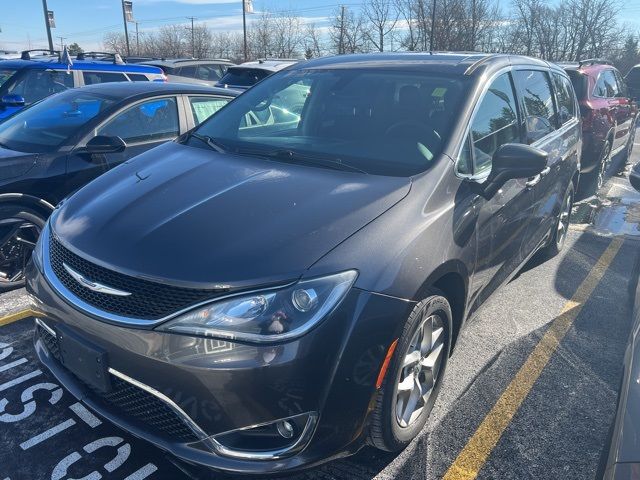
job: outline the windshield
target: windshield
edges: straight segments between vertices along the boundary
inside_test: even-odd
[[[1,68],[0,71],[0,88],[6,83],[8,82],[11,77],[15,74],[17,70],[13,69]]]
[[[272,72],[261,69],[234,68],[230,68],[220,81],[221,84],[248,87],[252,86],[261,80],[269,76]]]
[[[465,94],[467,83],[462,77],[450,77],[422,72],[403,72],[378,69],[293,70],[274,75],[239,97],[197,129],[197,133],[215,140],[217,144],[233,152],[273,157],[282,161],[294,162],[298,159],[325,161],[334,168],[339,163],[367,173],[397,176],[409,176],[428,169],[445,144],[462,98]],[[193,142],[193,145],[203,146],[203,142]]]
[[[0,144],[9,149],[31,153],[44,153],[60,146],[69,138],[78,132],[78,130],[101,112],[115,104],[117,100],[106,96],[76,90],[72,90],[46,99],[33,105],[0,123]]]

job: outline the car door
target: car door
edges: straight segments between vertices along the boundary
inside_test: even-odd
[[[476,195],[473,202],[477,217],[476,224],[476,262],[471,287],[474,303],[472,308],[479,306],[524,261],[523,244],[528,226],[532,193],[527,187],[527,179],[512,179],[501,185],[497,192],[488,198],[480,194]],[[490,173],[493,154],[502,144],[522,142],[522,122],[510,72],[506,72],[500,75],[491,83],[476,107],[470,126],[470,132],[458,162],[458,173],[474,180],[481,184]]]
[[[560,206],[570,179],[571,166],[577,161],[579,138],[575,101],[570,81],[560,74],[542,70],[522,70],[515,71],[514,76],[519,94],[525,119],[526,135],[526,143],[545,151],[548,155],[547,166],[541,174],[526,183],[532,195],[532,206],[528,232],[525,239],[524,248],[526,255],[532,253],[545,241],[556,221],[556,213]],[[552,81],[556,88],[552,88]]]

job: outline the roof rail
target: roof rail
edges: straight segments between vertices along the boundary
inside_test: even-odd
[[[580,67],[585,66],[601,64],[604,65],[613,65],[612,63],[605,59],[600,59],[595,58],[591,59],[579,60],[578,63]]]
[[[21,59],[24,60],[31,60],[31,55],[29,55],[33,52],[45,52],[45,54],[50,54],[51,56],[55,55],[60,56],[60,51],[58,50],[40,49],[32,49],[28,50],[25,50],[21,52]]]
[[[490,53],[475,62],[471,65],[465,70],[464,75],[471,75],[478,68],[483,64],[491,59],[502,56],[507,56],[509,55],[494,53]]]
[[[76,60],[83,61],[88,57],[94,59],[112,59],[114,64],[122,64],[126,63],[119,54],[115,53],[90,51],[92,52],[79,52],[76,56]]]
[[[209,59],[211,58],[192,58],[190,59],[184,59],[166,60],[168,61],[172,61],[177,64],[178,63],[183,63],[197,61],[227,62],[231,61],[227,59],[215,58]]]
[[[263,63],[267,61],[273,61],[292,62],[299,62],[305,59],[300,58],[280,58],[267,57],[259,59],[258,60],[259,63]]]

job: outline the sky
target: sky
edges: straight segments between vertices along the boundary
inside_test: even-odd
[[[104,33],[123,30],[121,0],[47,0],[49,10],[54,11],[56,27],[52,32],[55,47],[60,47],[61,35],[65,44],[76,42],[85,50],[101,50]],[[134,16],[141,30],[157,28],[163,24],[188,23],[187,17],[197,17],[196,23],[205,23],[213,30],[233,31],[242,29],[242,0],[133,0]],[[0,4],[11,2],[11,9],[3,5],[0,20],[0,49],[19,50],[30,48],[47,48],[42,0],[0,0]],[[342,3],[354,9],[361,8],[362,0],[304,0],[254,0],[254,10],[259,11],[290,11],[321,27],[326,26],[331,16]],[[640,0],[624,0],[619,19],[632,27],[640,31]],[[135,30],[135,25],[129,24],[130,34]],[[510,0],[502,0],[507,5]]]
[[[61,35],[65,44],[76,42],[85,50],[101,50],[105,32],[123,31],[123,24],[121,0],[47,0],[49,10],[54,11],[56,28],[52,29],[53,43],[58,49]],[[230,31],[242,29],[242,0],[133,0],[133,11],[140,30],[156,28],[164,24],[188,23],[187,17],[196,17],[196,23],[206,23],[211,29]],[[0,3],[11,2],[11,8],[2,7],[0,19],[0,49],[19,50],[30,48],[47,48],[47,43],[42,0],[2,0]],[[339,0],[254,0],[254,11],[291,11],[320,27],[328,24],[328,19],[339,6]],[[362,0],[343,0],[343,4],[359,9]],[[129,24],[130,36],[136,25]]]

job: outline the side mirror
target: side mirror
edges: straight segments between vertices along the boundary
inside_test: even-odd
[[[640,163],[637,163],[637,164],[633,166],[630,172],[629,179],[630,182],[634,189],[635,189],[640,192]]]
[[[99,135],[92,138],[86,145],[82,151],[89,154],[99,154],[118,153],[124,151],[126,147],[126,143],[119,137],[115,136],[103,136]]]
[[[0,104],[4,107],[23,107],[25,104],[25,100],[22,96],[14,94],[10,94],[8,95],[4,95],[0,100]]]
[[[497,149],[492,158],[492,169],[488,180],[494,183],[504,184],[509,179],[529,178],[533,177],[541,173],[546,168],[548,155],[545,151],[528,145],[522,144],[509,143],[503,145]]]

